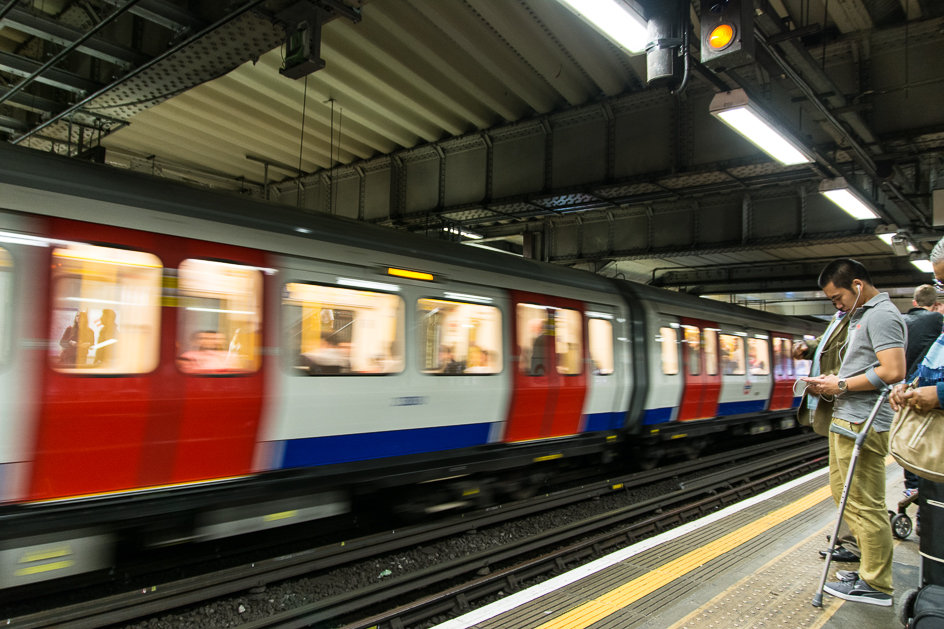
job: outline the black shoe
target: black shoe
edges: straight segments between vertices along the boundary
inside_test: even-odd
[[[833,550],[832,561],[843,562],[859,562],[860,558],[850,551],[842,547],[840,547]],[[822,550],[818,552],[820,556],[825,559],[827,554],[827,550]]]

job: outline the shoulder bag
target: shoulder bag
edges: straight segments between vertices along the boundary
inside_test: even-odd
[[[934,409],[926,413],[919,413],[909,406],[904,406],[896,413],[892,421],[889,438],[891,454],[902,467],[925,479],[938,483],[944,483],[944,409]],[[917,378],[909,387],[915,388]]]

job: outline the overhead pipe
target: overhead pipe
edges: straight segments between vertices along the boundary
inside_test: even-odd
[[[29,76],[21,81],[0,97],[0,104],[5,102],[51,68],[93,36],[114,21],[141,0],[129,0],[121,7],[116,9],[106,18],[85,33],[78,39],[62,50]],[[10,9],[15,2],[11,2],[4,10]]]
[[[235,11],[225,16],[188,38],[108,85],[102,88],[51,118],[47,121],[13,140],[11,144],[17,144],[66,117],[78,111],[87,104],[125,82],[137,76],[176,53],[230,22],[240,17],[265,2],[267,0],[252,0]]]

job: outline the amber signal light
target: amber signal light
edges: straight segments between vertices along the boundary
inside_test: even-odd
[[[388,268],[388,275],[411,279],[430,281],[434,279],[433,275],[429,273],[413,271],[404,269],[392,268]]]
[[[713,48],[717,50],[723,49],[731,43],[734,37],[734,28],[728,24],[721,24],[713,29],[709,37],[709,45]]]

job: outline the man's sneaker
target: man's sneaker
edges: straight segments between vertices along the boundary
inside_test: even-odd
[[[843,547],[838,547],[833,550],[832,557],[832,561],[843,562],[859,562],[860,558],[849,550]],[[826,559],[827,551],[822,549],[819,553],[820,557]]]
[[[824,589],[828,593],[836,597],[855,602],[861,602],[881,606],[892,606],[893,602],[892,596],[874,589],[861,579],[826,583]]]
[[[836,577],[841,581],[854,581],[858,580],[859,576],[858,571],[842,570],[838,570],[836,573]]]

